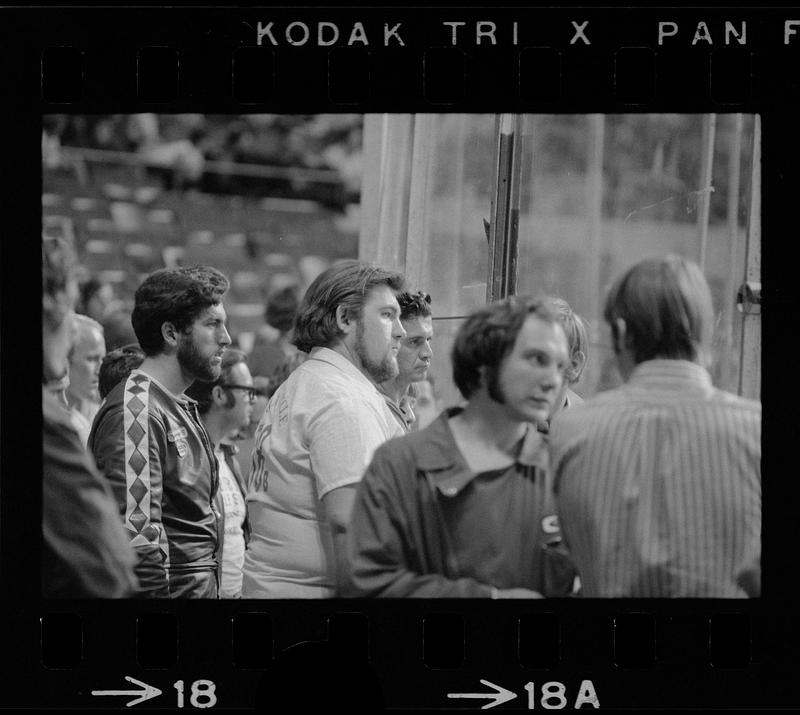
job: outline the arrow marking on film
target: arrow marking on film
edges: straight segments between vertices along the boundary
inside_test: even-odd
[[[131,683],[137,685],[142,689],[136,690],[93,690],[91,694],[94,696],[100,696],[132,695],[139,696],[126,704],[127,708],[163,694],[161,690],[129,676],[125,676],[125,679]]]
[[[517,697],[517,694],[502,687],[494,684],[489,681],[481,679],[480,682],[484,685],[494,689],[496,693],[448,693],[447,698],[477,698],[484,699],[488,698],[494,701],[483,705],[480,709],[488,709],[509,701]]]

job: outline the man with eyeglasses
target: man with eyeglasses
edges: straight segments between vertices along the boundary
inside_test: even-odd
[[[384,394],[387,405],[405,433],[415,428],[416,418],[413,409],[416,396],[415,384],[426,380],[432,357],[431,341],[433,337],[433,330],[430,295],[421,291],[416,293],[402,292],[397,297],[400,308],[400,320],[406,333],[401,342],[397,356],[398,372],[397,376],[379,384]]]
[[[248,530],[246,516],[244,481],[236,455],[238,449],[233,440],[234,435],[249,424],[256,396],[252,377],[246,361],[246,356],[241,350],[227,349],[223,357],[221,375],[215,382],[195,381],[186,391],[187,395],[197,401],[199,413],[213,446],[218,465],[220,479],[217,503],[223,516],[221,532],[221,572],[219,598],[241,598],[242,570]]]

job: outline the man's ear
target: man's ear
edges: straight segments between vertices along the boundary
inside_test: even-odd
[[[179,334],[175,326],[172,322],[167,321],[161,324],[161,329],[162,337],[166,344],[172,347],[177,347],[179,338]]]
[[[353,321],[350,320],[346,307],[342,305],[338,305],[336,309],[336,320],[338,328],[345,334],[349,334],[353,327]]]
[[[227,396],[223,388],[219,385],[214,385],[211,390],[211,399],[213,404],[222,407],[228,407],[228,401]]]

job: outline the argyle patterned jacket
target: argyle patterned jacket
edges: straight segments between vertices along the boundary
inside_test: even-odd
[[[128,536],[137,556],[136,572],[140,582],[142,597],[168,597],[176,594],[170,590],[170,575],[177,576],[184,585],[187,573],[218,570],[220,515],[214,501],[219,479],[216,460],[210,441],[197,413],[196,402],[185,395],[174,395],[150,376],[139,370],[135,370],[110,392],[95,418],[89,440],[89,449],[94,455],[98,468],[109,480]],[[197,594],[181,586],[181,597],[208,597],[207,580],[198,579]]]

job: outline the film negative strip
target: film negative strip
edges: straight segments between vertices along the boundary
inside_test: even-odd
[[[280,712],[292,708],[478,709],[781,710],[800,707],[793,683],[800,661],[793,549],[798,540],[795,405],[800,403],[794,369],[796,195],[800,189],[800,6],[783,8],[485,7],[298,8],[282,7],[0,8],[3,170],[2,299],[2,490],[0,494],[0,708],[252,709]],[[576,597],[535,599],[425,598],[60,599],[43,597],[42,415],[27,364],[39,362],[39,260],[35,236],[79,227],[77,241],[93,242],[95,269],[129,287],[156,266],[180,265],[191,242],[210,262],[252,249],[237,269],[240,310],[228,314],[243,334],[263,316],[263,294],[248,298],[247,276],[257,269],[301,275],[304,254],[384,261],[429,285],[443,359],[465,314],[488,299],[533,289],[528,274],[547,284],[546,253],[520,256],[510,273],[503,268],[503,217],[565,247],[566,266],[579,266],[596,298],[611,277],[608,245],[633,245],[638,235],[626,231],[639,220],[665,223],[628,257],[665,246],[732,266],[712,292],[732,299],[723,320],[739,320],[727,382],[763,403],[761,590],[755,598]],[[169,149],[142,160],[148,126],[129,117],[194,116]],[[225,202],[196,201],[198,220],[174,227],[179,201],[148,202],[147,189],[156,183],[163,197],[226,194]],[[484,280],[466,286],[472,257],[447,231],[466,220],[476,227]],[[657,175],[663,183],[655,200],[645,193],[607,209],[615,185],[634,192]],[[242,117],[267,115],[280,146],[271,149]],[[191,130],[211,116],[225,139],[203,144]],[[708,229],[715,183],[727,187],[728,207]],[[732,224],[740,254],[714,254]],[[245,228],[207,229],[221,211]],[[709,519],[706,532],[679,536],[700,541],[726,526]],[[502,193],[503,182],[524,186],[534,199]],[[274,217],[292,213],[305,219],[284,230]],[[544,176],[529,169],[533,156],[552,163]],[[403,216],[390,213],[394,194],[405,196]],[[683,161],[695,179],[675,187]],[[448,193],[454,171],[470,186]],[[647,163],[627,160],[645,142]],[[345,118],[338,126],[311,122],[321,116]],[[281,235],[259,249],[258,232]],[[518,205],[501,216],[502,198]],[[513,149],[502,137],[525,136]],[[330,148],[320,137],[340,133]],[[691,223],[691,243],[678,228]],[[159,216],[172,227],[158,235]]]

